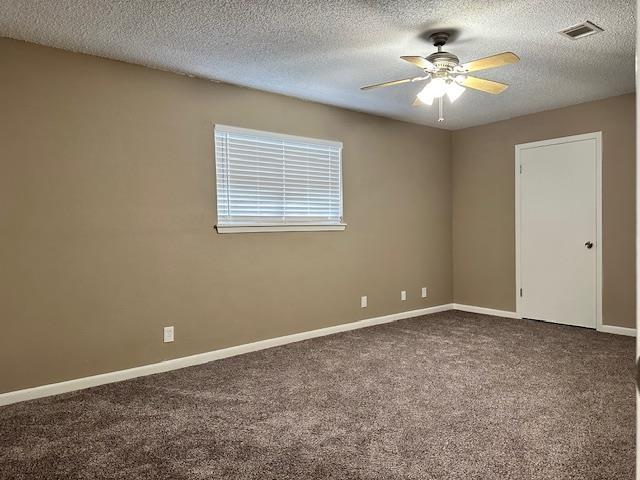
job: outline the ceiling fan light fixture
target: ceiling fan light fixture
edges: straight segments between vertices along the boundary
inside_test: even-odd
[[[432,93],[430,88],[428,87],[429,83],[422,91],[417,94],[417,98],[424,104],[429,105],[429,106],[433,104],[434,97]]]
[[[436,77],[431,80],[427,86],[431,88],[432,95],[436,98],[439,98],[445,95],[448,86],[445,78]]]
[[[448,97],[452,104],[454,102],[464,93],[465,89],[464,87],[455,82],[451,82],[448,87],[446,92]]]

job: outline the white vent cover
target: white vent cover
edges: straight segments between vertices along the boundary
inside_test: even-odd
[[[573,40],[581,39],[582,38],[599,33],[604,30],[593,23],[589,21],[585,21],[585,22],[569,27],[560,31],[559,33]]]

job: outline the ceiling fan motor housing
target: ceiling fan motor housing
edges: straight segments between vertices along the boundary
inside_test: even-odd
[[[452,70],[459,65],[459,60],[457,56],[452,54],[448,52],[436,52],[425,58],[435,65],[440,70]]]

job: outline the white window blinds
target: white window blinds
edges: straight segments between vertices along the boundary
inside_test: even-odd
[[[215,129],[215,158],[216,162],[218,226],[236,226],[341,225],[342,219],[341,143],[337,142],[304,138],[218,125]]]

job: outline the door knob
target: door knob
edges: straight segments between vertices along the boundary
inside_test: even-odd
[[[585,247],[586,245],[587,249],[591,249],[592,248],[594,244],[592,242],[588,241],[585,243]]]

